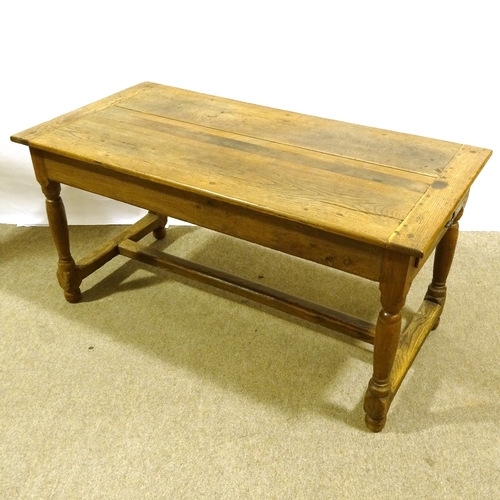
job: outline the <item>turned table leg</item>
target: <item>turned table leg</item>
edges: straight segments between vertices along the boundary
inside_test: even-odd
[[[366,413],[365,421],[368,428],[375,432],[381,431],[385,425],[387,413],[392,399],[391,386],[391,374],[400,338],[402,321],[401,310],[405,302],[410,283],[408,278],[409,270],[409,260],[407,256],[396,254],[388,254],[384,259],[380,284],[381,298],[381,308],[376,325],[374,346],[373,375],[369,383],[364,402],[364,409]]]
[[[428,288],[425,299],[438,304],[444,307],[446,296],[446,282],[452,263],[455,251],[459,233],[459,220],[463,213],[463,208],[455,218],[453,222],[444,235],[436,248],[434,260],[433,275],[432,281]],[[437,328],[440,320],[439,316],[433,327],[433,330]]]
[[[64,295],[67,301],[72,303],[77,302],[81,299],[80,285],[82,280],[80,272],[73,259],[70,252],[69,236],[67,220],[64,205],[60,195],[61,187],[58,182],[49,181],[41,186],[46,198],[46,209],[50,228],[52,235],[59,257],[58,264],[57,277],[60,285],[64,291]]]

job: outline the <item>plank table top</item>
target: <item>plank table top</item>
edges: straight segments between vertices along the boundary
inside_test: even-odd
[[[427,335],[438,326],[446,297],[446,280],[450,270],[458,236],[458,224],[471,186],[491,154],[492,150],[289,112],[146,82],[12,136],[13,141],[29,146],[35,174],[46,197],[47,215],[59,259],[57,277],[67,300],[74,303],[81,299],[80,285],[83,279],[119,254],[228,290],[370,343],[374,344],[373,373],[364,400],[367,426],[376,433],[384,427],[389,406]],[[381,308],[376,325],[300,298],[164,253],[137,242],[151,231],[157,239],[164,238],[167,215],[379,282]],[[148,215],[76,264],[70,253],[68,225],[60,193],[62,183],[148,209]],[[405,330],[401,331],[403,308],[411,282],[435,249],[433,279],[421,306]]]
[[[109,98],[13,136],[13,140],[38,149],[93,163],[169,186],[181,186],[184,191],[202,192],[215,199],[220,199],[323,229],[329,232],[384,247],[389,246],[422,258],[436,236],[450,219],[457,203],[465,196],[471,184],[491,154],[490,150],[268,108],[152,83],[143,83]]]

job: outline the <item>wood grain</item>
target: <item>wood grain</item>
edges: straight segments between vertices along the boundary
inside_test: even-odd
[[[155,86],[147,89],[139,98],[132,97],[122,102],[120,106],[151,114],[167,117],[216,129],[235,132],[239,134],[304,148],[413,171],[435,175],[449,162],[461,145],[457,144],[353,124],[260,106],[165,86]]]
[[[389,239],[390,247],[411,253],[420,258],[428,256],[444,233],[446,226],[464,205],[469,190],[473,182],[491,155],[493,151],[485,149],[463,145],[438,178],[431,185],[424,195]]]
[[[154,86],[154,84],[148,82],[144,82],[114,94],[106,98],[97,101],[66,114],[20,132],[11,136],[11,141],[30,146],[31,140],[43,134],[64,126],[92,113],[116,104],[122,100],[128,98],[141,92],[147,88]]]
[[[390,386],[391,390],[390,398],[394,397],[408,371],[417,355],[427,336],[432,329],[440,314],[442,309],[441,305],[424,300],[419,309],[401,337],[399,345],[391,374]]]

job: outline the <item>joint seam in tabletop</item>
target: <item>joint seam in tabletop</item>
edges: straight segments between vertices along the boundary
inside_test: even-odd
[[[144,143],[140,146],[154,151],[157,145],[165,142],[165,137],[177,145],[192,143],[197,145],[191,149],[198,152],[201,145],[206,151],[220,147],[231,155],[238,154],[245,158],[262,158],[270,165],[288,165],[292,168],[306,168],[312,172],[317,171],[319,175],[333,175],[346,176],[356,182],[370,183],[376,182],[380,189],[384,188],[390,191],[392,186],[405,191],[423,193],[428,189],[430,181],[436,177],[405,171],[403,176],[395,173],[395,169],[372,162],[368,163],[361,160],[298,147],[226,131],[175,120],[168,117],[157,116],[123,108],[114,107],[101,111],[106,114],[95,117],[86,117],[79,123],[88,122],[89,127],[82,128],[80,132],[85,132],[85,128],[97,134],[100,132],[94,127],[103,127],[103,132],[108,129],[124,131],[124,135],[130,135],[134,130]],[[126,114],[117,113],[113,110],[122,109]],[[151,139],[146,141],[147,135],[152,132]]]
[[[256,135],[246,134],[233,132],[224,128],[197,124],[193,121],[183,120],[176,118],[168,117],[150,112],[141,111],[141,113],[185,124],[193,125],[211,130],[232,134],[239,137],[244,137],[282,146],[286,146],[292,148],[317,153],[334,157],[346,159],[386,168],[400,171],[408,173],[409,171],[401,167],[382,163],[353,156],[310,148],[285,142],[260,137]],[[125,104],[127,99],[124,99],[121,103],[116,105],[116,107],[138,112],[135,108],[126,106]],[[437,175],[424,172],[419,172],[414,175],[435,178],[438,176]]]
[[[253,110],[260,111],[264,113],[278,113],[276,119],[293,116],[299,119],[305,119],[317,121],[315,129],[322,130],[322,125],[335,124],[339,127],[353,127],[367,133],[380,133],[384,136],[388,134],[398,143],[404,138],[425,142],[415,147],[429,147],[437,142],[441,145],[446,143],[455,153],[461,145],[447,141],[438,141],[426,137],[407,134],[360,125],[356,125],[341,121],[272,108],[260,105],[243,102],[176,88],[163,85],[156,85],[149,89],[145,96],[145,102],[137,103],[134,96],[120,102],[117,107],[162,118],[166,118],[187,124],[200,126],[222,132],[230,132],[242,136],[302,149],[321,153],[342,158],[357,160],[365,163],[402,171],[407,173],[411,172],[428,177],[435,177],[436,174],[423,171],[418,171],[401,166],[391,165],[383,162],[366,159],[362,156],[335,152],[318,146],[308,147],[298,143],[297,140],[277,140],[272,138],[272,134],[250,134],[239,129],[235,129],[228,125],[224,126],[215,126],[210,119],[189,117],[189,109],[181,118],[176,111],[172,112],[167,109],[161,110],[161,101],[157,104],[158,93],[162,91],[168,92],[180,99],[187,99],[187,108],[192,104],[191,99],[204,99],[208,102],[202,102],[203,108],[215,101],[217,106],[239,106],[243,108],[235,111],[241,118],[238,123],[246,123],[248,118],[254,115]],[[151,92],[154,106],[147,102]],[[294,130],[290,129],[287,133],[294,134]],[[216,107],[215,111],[226,112]],[[254,128],[257,124],[253,124],[250,128]],[[266,115],[264,120],[270,120]],[[258,119],[262,120],[262,115]],[[229,114],[233,113],[230,109]]]

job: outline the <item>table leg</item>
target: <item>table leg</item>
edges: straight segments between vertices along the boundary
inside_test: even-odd
[[[158,227],[153,230],[153,234],[156,239],[159,240],[163,239],[166,235],[166,230],[165,226],[167,222],[167,217],[165,217],[165,221],[162,225]]]
[[[381,431],[385,425],[387,413],[392,399],[391,386],[391,374],[400,338],[402,321],[401,310],[404,305],[410,284],[409,275],[410,262],[407,256],[396,254],[388,254],[384,259],[380,283],[381,299],[381,308],[376,325],[374,346],[373,375],[369,383],[364,402],[364,409],[366,413],[365,421],[368,428],[375,432]]]
[[[64,205],[60,195],[61,187],[59,183],[51,181],[42,184],[42,190],[46,197],[46,208],[49,224],[54,242],[59,256],[57,276],[60,286],[63,288],[65,297],[68,302],[78,302],[81,298],[80,285],[82,280],[80,271],[70,253],[69,236],[67,220]]]
[[[453,222],[444,235],[436,248],[434,260],[433,275],[432,281],[428,288],[425,299],[438,304],[444,308],[446,297],[446,282],[452,263],[455,251],[459,233],[459,220],[463,213],[463,208],[455,218]],[[438,317],[433,327],[433,330],[437,328],[441,319]]]

